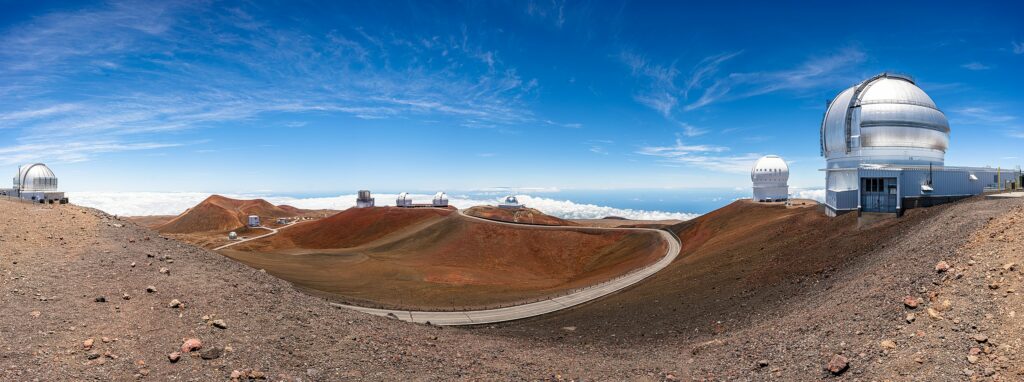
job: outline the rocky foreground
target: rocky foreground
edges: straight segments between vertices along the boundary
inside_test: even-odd
[[[903,237],[879,238],[877,251],[811,279],[791,280],[794,295],[761,312],[738,304],[717,317],[746,316],[744,324],[724,331],[640,339],[633,332],[600,325],[601,319],[566,323],[552,317],[484,328],[460,329],[413,325],[329,307],[323,300],[298,292],[290,284],[216,254],[160,236],[130,222],[89,209],[72,206],[42,206],[0,200],[0,380],[172,380],[195,381],[262,380],[316,381],[355,380],[816,380],[1023,380],[1024,376],[1020,314],[1024,314],[1021,263],[1024,210],[1019,201],[988,201],[975,199],[926,212],[931,216],[905,228]]]

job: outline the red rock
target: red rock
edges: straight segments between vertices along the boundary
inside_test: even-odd
[[[94,343],[94,339],[90,338],[84,341],[83,342],[83,348],[87,350],[91,349],[93,347]]]
[[[202,343],[199,339],[193,338],[192,339],[188,339],[182,344],[181,349],[181,353],[188,353],[202,348]]]
[[[935,271],[939,273],[945,272],[949,270],[950,266],[947,262],[943,261],[939,261],[935,266]]]
[[[834,375],[839,375],[846,371],[849,367],[849,362],[847,358],[841,355],[836,354],[830,361],[827,366],[828,371]]]
[[[169,354],[168,355],[168,359],[171,363],[175,363],[180,360],[181,353],[179,352],[173,352]]]
[[[904,298],[903,302],[906,307],[911,309],[915,309],[918,307],[919,303],[917,299],[909,295]]]

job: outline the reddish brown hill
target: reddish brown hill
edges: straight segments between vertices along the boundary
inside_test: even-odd
[[[425,223],[429,223],[453,213],[454,208],[419,208],[374,207],[370,208],[351,208],[326,218],[301,224],[283,231],[260,244],[271,248],[289,248],[294,247],[310,249],[349,248],[369,243],[390,234],[404,231],[413,226]]]
[[[483,307],[526,300],[600,282],[654,262],[665,255],[666,245],[655,231],[603,230],[573,227],[559,228],[501,224],[463,217],[450,209],[384,207],[348,210],[321,221],[299,223],[267,238],[248,242],[220,252],[326,296],[364,304],[429,309],[460,307]]]
[[[197,205],[157,228],[160,233],[178,233],[221,232],[245,226],[249,215],[256,215],[264,219],[297,216],[294,212],[275,206],[263,199],[247,200],[239,200],[228,198],[218,195],[212,195]]]
[[[579,224],[548,215],[532,208],[506,209],[493,206],[476,206],[465,210],[466,215],[492,220],[516,223],[555,226],[578,226]]]

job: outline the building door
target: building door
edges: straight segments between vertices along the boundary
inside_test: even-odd
[[[897,178],[861,178],[861,210],[867,212],[886,212],[893,213],[897,212]]]

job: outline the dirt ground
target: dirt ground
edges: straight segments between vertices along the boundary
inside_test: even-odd
[[[291,228],[272,237],[249,242],[221,251],[225,255],[338,301],[365,306],[427,310],[480,309],[527,302],[599,283],[655,262],[664,256],[667,246],[656,232],[599,230],[582,228],[551,229],[490,223],[464,217],[451,210],[390,208],[352,209],[327,219]]]
[[[509,209],[492,206],[475,206],[464,211],[466,215],[487,219],[512,223],[541,225],[552,226],[573,226],[578,225],[574,222],[545,214],[538,210],[524,207],[515,209]]]
[[[77,206],[44,206],[0,200],[0,334],[0,380],[110,380],[227,381],[235,370],[271,380],[314,381],[363,380],[798,380],[901,381],[1022,380],[1021,343],[1021,223],[1024,219],[1021,200],[972,200],[910,212],[903,219],[857,231],[855,215],[825,220],[800,210],[731,240],[716,240],[707,230],[744,227],[736,209],[677,227],[701,243],[663,272],[635,287],[569,311],[518,322],[474,328],[437,328],[372,317],[327,306],[324,300],[298,291],[286,282],[213,253],[166,238],[131,222]],[[167,357],[190,338],[201,339],[207,360],[192,351],[173,364]],[[836,376],[824,367],[838,355],[847,360]],[[913,310],[903,304],[907,295],[920,302]],[[937,262],[945,261],[951,268],[936,272]],[[750,212],[770,218],[776,210]],[[213,320],[223,320],[224,329],[213,326]]]

